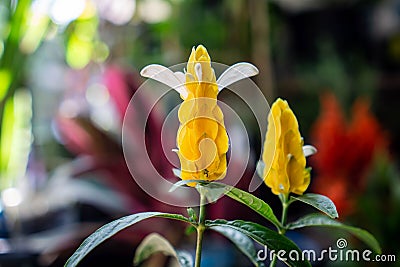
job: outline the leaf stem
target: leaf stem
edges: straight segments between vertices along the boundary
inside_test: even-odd
[[[282,208],[281,225],[279,230],[279,234],[284,235],[286,232],[286,224],[288,208],[291,202],[288,199],[288,195],[281,194],[279,197],[282,203]],[[276,252],[273,256],[273,258],[269,266],[271,267],[275,267],[277,260],[277,256]]]
[[[200,186],[199,194],[200,193],[199,219],[197,227],[197,235],[196,252],[195,263],[195,267],[200,267],[201,261],[202,247],[203,237],[205,229],[205,221],[206,199],[205,195],[202,191]]]

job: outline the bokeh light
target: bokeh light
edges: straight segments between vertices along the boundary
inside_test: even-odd
[[[51,3],[50,7],[50,11],[49,9],[51,19],[57,24],[65,25],[69,23],[80,16],[83,12],[85,8],[86,4],[86,0],[55,0]],[[50,1],[48,0],[36,0],[39,1]]]
[[[1,194],[2,200],[5,206],[10,207],[15,207],[21,204],[22,200],[23,200],[21,192],[16,188],[10,188],[3,190]]]

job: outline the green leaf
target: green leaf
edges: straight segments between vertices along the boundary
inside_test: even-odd
[[[247,192],[231,186],[219,183],[210,183],[210,186],[219,186],[225,188],[225,195],[247,206],[255,211],[275,225],[279,230],[280,223],[274,213],[272,209],[267,203],[253,195]]]
[[[171,256],[176,259],[180,267],[193,267],[193,260],[191,254],[185,251],[175,250],[168,240],[156,233],[152,233],[145,238],[141,243],[136,250],[134,260],[134,266],[138,265],[147,259],[152,255],[160,252],[167,256]]]
[[[7,91],[9,90],[10,85],[12,81],[12,75],[8,69],[0,69],[0,82],[1,80],[0,87],[0,101],[3,101],[4,97],[7,95]]]
[[[0,130],[0,160],[1,158],[0,165],[0,173],[5,176],[2,176],[3,183],[1,187],[3,187],[4,181],[7,177],[5,174],[8,174],[10,165],[9,162],[10,161],[13,148],[13,137],[14,139],[16,134],[15,129],[15,107],[14,98],[10,96],[5,103],[3,111],[3,116],[0,120],[1,125]]]
[[[335,205],[332,200],[327,197],[323,195],[311,193],[310,193],[299,196],[295,196],[297,197],[292,196],[291,198],[303,202],[312,206],[328,215],[329,217],[334,218],[338,218],[338,213]]]
[[[364,242],[369,246],[376,252],[380,254],[381,253],[381,249],[379,244],[375,237],[367,231],[356,227],[345,225],[322,214],[312,214],[305,216],[296,221],[292,223],[288,224],[287,229],[296,229],[304,227],[313,226],[333,227],[344,230],[352,234]]]
[[[187,211],[189,216],[189,220],[194,223],[195,223],[199,220],[198,219],[197,215],[193,209],[194,208],[189,207],[188,209],[187,207]]]
[[[262,261],[257,258],[257,254],[254,245],[253,241],[246,235],[243,233],[232,228],[223,226],[213,226],[211,229],[223,235],[236,245],[236,246],[243,254],[247,256],[254,265],[254,266],[263,267],[264,265]]]
[[[196,232],[197,231],[196,227],[192,226],[194,225],[190,225],[186,227],[185,231],[185,235],[190,235]]]
[[[311,266],[309,262],[300,260],[296,261],[290,258],[289,255],[290,251],[296,250],[299,256],[303,252],[290,240],[283,235],[279,234],[276,232],[258,224],[251,222],[244,221],[240,220],[231,221],[219,220],[213,221],[206,221],[206,225],[209,229],[213,229],[215,227],[226,227],[231,228],[244,234],[251,238],[262,245],[266,246],[270,251],[274,250],[275,252],[279,252],[278,258],[285,263],[290,266],[300,267],[305,266]]]
[[[146,219],[154,217],[159,217],[178,220],[192,224],[186,217],[178,214],[173,214],[157,212],[145,212],[143,213],[139,213],[123,217],[107,224],[98,229],[94,233],[84,240],[80,246],[68,260],[64,266],[68,267],[75,266],[91,251],[97,246],[120,231],[134,224]]]

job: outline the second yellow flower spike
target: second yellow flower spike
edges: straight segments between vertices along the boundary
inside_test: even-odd
[[[268,119],[268,128],[264,145],[263,158],[265,166],[263,177],[266,185],[270,187],[273,193],[277,195],[282,194],[287,195],[291,193],[302,195],[309,185],[310,181],[310,171],[306,167],[306,159],[303,150],[303,140],[300,134],[297,120],[293,112],[290,108],[287,102],[279,98],[272,105]]]

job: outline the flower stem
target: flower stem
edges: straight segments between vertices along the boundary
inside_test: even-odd
[[[286,223],[288,208],[289,206],[288,197],[287,195],[283,195],[282,200],[282,212],[281,223],[282,227],[279,232],[280,234],[284,235],[286,231]]]
[[[196,252],[195,263],[195,267],[200,267],[201,261],[202,247],[203,237],[205,229],[205,213],[206,205],[205,207],[206,198],[204,194],[201,189],[199,191],[200,193],[199,220],[197,227],[197,235]]]
[[[282,204],[282,211],[281,222],[281,226],[279,230],[279,234],[284,235],[286,232],[286,224],[288,208],[290,203],[288,200],[288,195],[280,195],[280,197]],[[269,266],[271,267],[275,267],[277,260],[277,256],[276,252],[273,256],[273,258]]]

